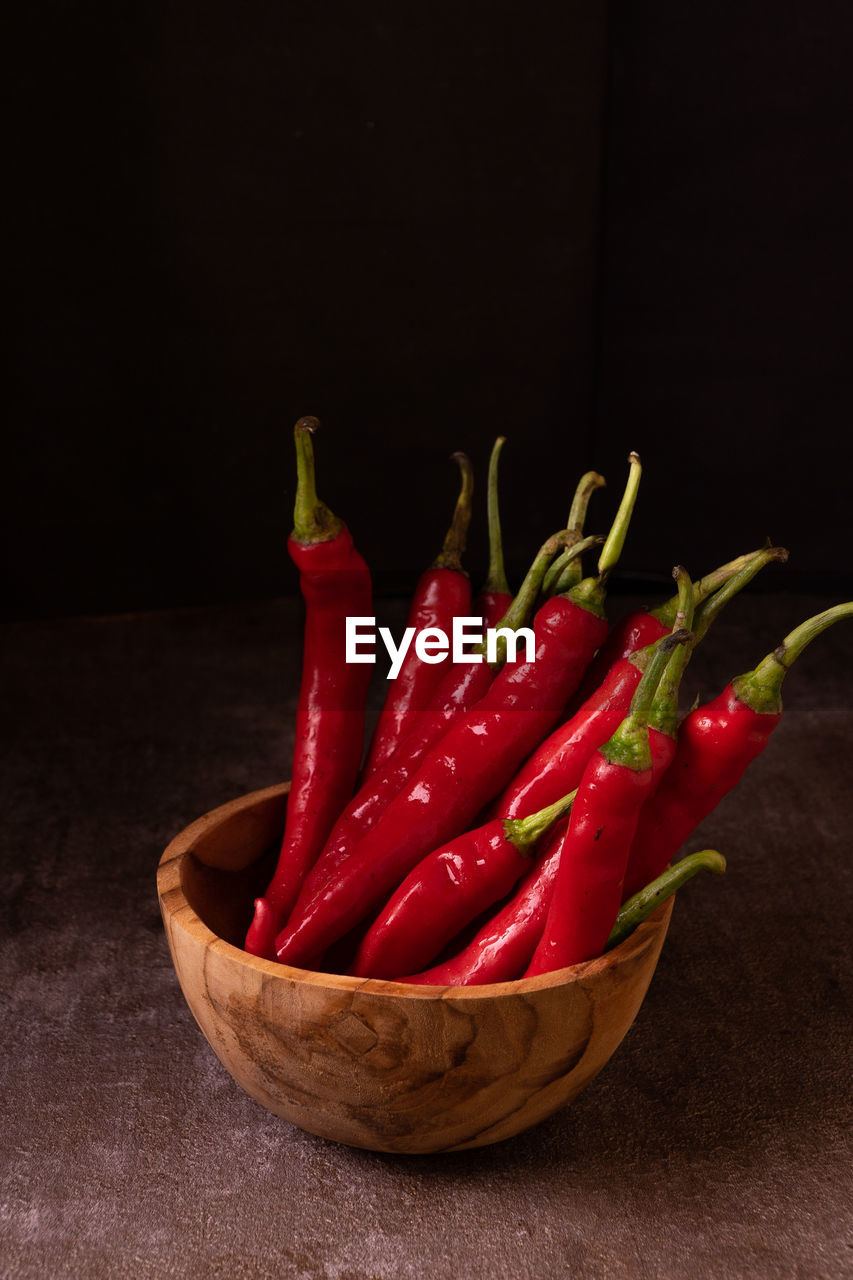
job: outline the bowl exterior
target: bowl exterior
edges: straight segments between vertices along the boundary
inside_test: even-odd
[[[273,1113],[312,1133],[357,1147],[397,1153],[429,1153],[476,1147],[506,1139],[546,1118],[577,1095],[604,1066],[633,1022],[649,985],[666,933],[673,902],[664,904],[619,947],[599,959],[557,973],[487,987],[433,988],[313,973],[254,958],[212,931],[186,896],[195,863],[208,855],[227,865],[229,846],[241,848],[243,860],[257,858],[282,829],[287,787],[274,787],[245,796],[206,815],[174,840],[162,857],[158,873],[160,905],[175,969],[188,1006],[220,1061],[246,1092]]]

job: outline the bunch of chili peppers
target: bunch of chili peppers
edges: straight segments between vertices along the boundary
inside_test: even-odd
[[[290,796],[277,867],[247,929],[245,950],[271,961],[355,975],[446,986],[508,981],[588,961],[625,938],[658,904],[703,868],[720,873],[726,861],[713,849],[675,859],[690,836],[763,749],[781,716],[781,683],[792,662],[823,629],[853,614],[853,603],[840,604],[801,623],[752,671],[737,677],[714,699],[679,718],[679,686],[688,661],[723,607],[768,563],[787,559],[786,550],[769,545],[728,562],[694,583],[681,565],[674,570],[678,590],[668,602],[608,624],[605,587],[624,545],[643,470],[633,453],[622,498],[607,536],[584,534],[588,503],[605,479],[589,471],[578,482],[567,523],[541,547],[516,595],[511,594],[504,567],[498,497],[499,437],[489,462],[487,497],[490,560],[487,580],[474,600],[462,560],[472,511],[473,471],[466,454],[453,454],[461,472],[460,492],[441,551],[417,583],[406,626],[451,633],[454,619],[473,615],[498,631],[494,649],[483,642],[459,660],[410,648],[390,689],[371,740],[364,738],[369,667],[346,661],[346,619],[373,615],[370,574],[346,527],[317,497],[312,437],[317,421],[303,418],[295,426],[298,484],[289,552],[298,569],[305,606],[305,642]],[[532,629],[535,653],[524,655],[514,642],[520,628]],[[583,556],[597,551],[595,570],[584,577]]]

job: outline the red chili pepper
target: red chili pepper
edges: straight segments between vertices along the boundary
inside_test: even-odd
[[[420,973],[395,979],[410,984],[448,987],[489,984],[516,980],[525,972],[542,931],[550,902],[550,891],[558,868],[560,848],[568,819],[564,819],[552,832],[544,858],[525,876],[510,902],[483,926],[467,946],[455,956]],[[621,942],[658,907],[702,869],[721,875],[726,869],[725,859],[715,850],[708,849],[690,855],[674,865],[643,890],[626,901],[620,909],[604,950],[610,950]]]
[[[675,651],[667,665],[651,705],[649,716],[649,737],[655,781],[644,805],[648,805],[666,771],[673,762],[677,747],[679,687],[683,673],[696,645],[703,637],[724,606],[750,582],[763,567],[774,561],[786,562],[789,553],[783,548],[769,546],[745,559],[745,565],[735,573],[708,599],[701,604],[694,623],[694,593],[685,570],[677,567],[675,574],[679,582],[679,599],[685,597],[678,610],[676,625],[692,628],[693,640]]]
[[[643,808],[632,845],[624,886],[626,896],[635,893],[660,873],[699,824],[739,781],[748,766],[764,749],[782,713],[781,684],[788,669],[811,640],[836,621],[853,616],[853,602],[833,607],[805,621],[785,638],[780,646],[753,670],[733,680],[715,699],[691,712],[680,726],[676,753],[671,768],[653,799]]]
[[[531,863],[532,852],[539,841],[570,807],[575,793],[523,820],[495,819],[446,843],[423,858],[406,877],[364,935],[349,972],[357,976],[394,978],[397,974],[421,969],[439,954],[444,946],[477,916],[506,895]]]
[[[505,571],[499,510],[498,481],[498,468],[500,454],[506,438],[501,436],[496,439],[490,457],[487,487],[487,513],[489,537],[489,565],[487,577],[473,604],[473,616],[482,617],[484,629],[498,626],[513,601]]]
[[[508,981],[520,977],[529,965],[545,925],[568,819],[564,819],[553,829],[513,899],[493,919],[487,922],[463,950],[441,965],[408,981],[455,985]],[[652,787],[670,763],[675,746],[669,735],[669,718],[677,708],[677,688],[687,653],[693,648],[691,644],[680,645],[666,663],[649,714],[649,732],[653,774]],[[609,737],[627,713],[641,676],[661,646],[660,640],[632,659],[644,658],[640,666],[633,666],[637,677],[627,682],[624,709],[613,711],[618,720],[599,742],[587,741],[582,752],[575,744],[583,744],[586,727],[579,720],[570,741],[578,752],[563,776],[558,769],[548,770],[551,758],[546,752],[541,763],[550,786],[556,784],[560,776],[580,777],[593,750]],[[679,599],[683,604],[676,614],[675,627],[679,630],[693,622],[692,585],[686,571],[679,567],[673,572],[679,583]],[[516,801],[500,808],[511,787],[494,806],[500,813],[511,810],[514,816],[528,811],[529,797],[535,793],[536,773],[528,777],[526,765],[519,776],[524,780]],[[558,729],[542,746],[552,742],[561,733]],[[535,761],[542,751],[541,747],[530,759]],[[663,659],[657,659],[658,673]],[[653,737],[662,739],[652,746]]]
[[[494,665],[483,661],[453,664],[434,693],[430,707],[418,713],[411,730],[392,757],[357,793],[338,818],[317,861],[305,881],[295,909],[300,911],[330,877],[335,874],[359,842],[376,823],[391,801],[413,775],[432,746],[442,738],[450,726],[485,695],[506,657],[506,637],[500,639]],[[541,589],[541,583],[548,566],[568,535],[558,534],[549,539],[539,551],[518,593],[502,621],[504,628],[515,630],[525,624]],[[578,554],[599,539],[591,538],[576,544],[574,553]],[[475,649],[482,657],[486,650],[486,639]]]
[[[606,674],[605,679],[572,718],[557,727],[530,756],[491,808],[494,815],[510,818],[524,817],[552,802],[577,785],[594,750],[608,740],[626,715],[642,676],[657,651],[658,640],[630,656],[617,661]],[[680,584],[677,599],[681,604],[675,615],[675,629],[690,628],[693,616],[692,587],[686,571],[679,566],[673,571]],[[677,652],[683,653],[686,646],[681,646]]]
[[[654,781],[648,730],[648,711],[672,645],[689,638],[689,633],[681,632],[662,640],[632,699],[631,710],[608,742],[594,753],[584,770],[564,841],[545,927],[525,976],[533,976],[587,960],[601,954],[619,911],[624,873],[641,806]]]
[[[567,816],[554,827],[510,901],[485,924],[462,950],[447,960],[419,973],[396,979],[405,982],[428,985],[457,986],[511,981],[521,977],[527,968],[544,929],[565,835],[570,820]]]
[[[590,659],[606,633],[603,605],[605,579],[621,550],[639,484],[640,458],[631,454],[631,471],[622,503],[599,560],[599,574],[542,606],[535,619],[536,659],[503,667],[484,698],[455,722],[427,754],[414,774],[340,869],[334,881],[327,882],[300,914],[295,912],[275,943],[280,961],[296,965],[320,952],[376,909],[426,853],[465,828],[506,783],[518,765],[552,727]]]
[[[274,958],[273,940],[289,914],[306,873],[319,854],[336,817],[352,793],[363,747],[366,696],[370,672],[365,664],[347,664],[345,657],[345,617],[370,615],[373,606],[369,568],[354,547],[350,532],[317,497],[311,434],[319,425],[315,418],[301,418],[294,429],[298,475],[293,531],[288,541],[289,552],[300,573],[300,587],[306,606],[303,669],[296,718],[295,746],[285,830],[275,872],[264,896],[257,900],[244,947],[253,954]]]
[[[603,683],[614,664],[661,638],[672,629],[678,606],[678,598],[677,594],[655,609],[632,611],[613,625],[606,640],[588,669],[580,686],[567,708],[567,715],[571,716],[594,692]],[[738,557],[723,565],[694,584],[694,598],[698,606],[754,559],[758,552],[752,552]]]
[[[426,629],[440,629],[446,636],[451,633],[455,616],[469,616],[471,605],[470,583],[461,563],[471,516],[471,500],[473,489],[473,471],[467,454],[460,452],[451,455],[461,468],[461,486],[452,521],[439,556],[421,576],[416,586],[406,623],[407,633],[413,638]],[[390,683],[383,707],[375,729],[362,773],[362,782],[368,781],[390,758],[409,730],[418,711],[429,703],[430,696],[448,667],[447,654],[440,655],[440,661],[424,662],[411,641],[398,674]]]
[[[627,711],[642,672],[658,645],[649,645],[632,658],[619,661],[610,671],[603,686],[567,724],[557,729],[530,758],[511,785],[493,806],[497,812],[517,817],[546,802],[565,785],[576,785],[593,750],[608,738]],[[488,922],[463,951],[446,963],[413,980],[447,985],[507,981],[521,976],[529,964],[545,925],[567,820],[555,828],[512,901],[492,921]],[[679,583],[674,627],[693,627],[693,642],[678,647],[668,660],[649,711],[649,737],[653,774],[651,789],[655,789],[675,755],[679,683],[690,654],[725,604],[770,561],[785,558],[783,549],[769,548],[745,558],[745,565],[703,605],[693,626],[693,588],[688,574],[680,566],[673,572]],[[632,665],[633,673],[620,693],[617,687],[626,662]],[[606,733],[605,726],[615,716],[615,722]]]
[[[638,653],[619,661],[611,667],[603,683],[583,705],[571,719],[558,726],[531,754],[502,793],[493,803],[490,812],[508,818],[522,817],[551,802],[568,787],[576,787],[593,751],[607,741],[625,716],[653,647],[648,646]]]

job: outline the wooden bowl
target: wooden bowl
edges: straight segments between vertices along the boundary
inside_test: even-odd
[[[215,1053],[237,1082],[264,1107],[309,1132],[357,1147],[396,1153],[428,1153],[471,1148],[503,1140],[543,1120],[576,1096],[604,1066],[633,1022],[648,987],[664,940],[673,904],[668,900],[620,946],[599,959],[543,976],[490,986],[437,988],[310,972],[253,957],[241,949],[254,899],[267,884],[282,831],[289,783],[250,793],[199,818],[171,842],[157,870],[160,906],[175,968],[187,1003]]]

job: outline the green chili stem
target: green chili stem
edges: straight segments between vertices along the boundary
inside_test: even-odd
[[[297,466],[297,485],[294,508],[294,522],[293,537],[299,544],[310,545],[331,540],[339,534],[344,525],[317,496],[313,447],[311,436],[321,426],[317,418],[308,416],[299,419],[294,427],[294,438]]]
[[[550,567],[543,583],[542,595],[546,597],[564,593],[582,581],[582,566],[580,558],[572,558],[569,552],[572,544],[570,541],[568,550],[558,557]],[[582,476],[575,490],[567,527],[577,541],[582,537],[589,501],[595,490],[606,484],[605,478],[595,471],[589,471]]]
[[[473,468],[470,460],[464,452],[456,452],[450,456],[460,467],[460,489],[450,527],[445,537],[441,553],[433,562],[434,568],[446,568],[462,571],[461,557],[465,549],[472,511],[473,477]]]
[[[574,495],[567,525],[569,529],[581,534],[585,523],[589,501],[593,493],[599,488],[606,486],[606,481],[604,477],[595,471],[588,471],[582,476],[576,488]]]
[[[651,767],[651,754],[648,735],[648,723],[652,702],[663,672],[675,647],[688,644],[692,637],[690,632],[681,630],[656,641],[653,653],[632,698],[628,713],[608,741],[600,749],[602,755],[610,762],[640,772]]]
[[[749,563],[762,549],[739,556],[726,563],[694,583],[694,602],[696,606],[700,604]],[[676,612],[678,608],[678,595],[674,595],[662,605],[650,611],[651,615],[657,619],[664,625],[673,626]]]
[[[632,452],[629,456],[630,472],[620,505],[599,557],[597,576],[585,578],[581,582],[565,588],[560,580],[551,589],[552,593],[564,595],[575,604],[588,610],[600,618],[605,618],[604,606],[606,579],[622,550],[635,503],[642,468],[638,454]]]
[[[690,642],[676,648],[666,665],[653,699],[648,719],[650,727],[674,737],[677,731],[678,715],[678,695],[681,678],[695,646],[695,636]],[[694,611],[693,585],[687,570],[677,565],[672,573],[678,584],[679,607],[676,614],[675,627],[679,629],[692,627]]]
[[[543,578],[548,567],[555,556],[572,536],[568,529],[553,535],[543,544],[529,569],[519,590],[502,619],[498,623],[496,629],[515,630],[525,625],[541,592]],[[592,536],[574,544],[571,550],[573,555],[578,556],[600,542],[600,538]],[[505,662],[507,645],[505,636],[497,635],[497,661],[494,665],[496,669]],[[472,652],[485,654],[487,641],[485,636],[483,640]]]
[[[781,710],[781,686],[789,668],[811,641],[836,622],[853,616],[853,602],[847,602],[835,606],[809,618],[788,634],[779,646],[762,660],[756,668],[732,681],[732,686],[737,698],[757,713],[779,714]]]
[[[701,640],[723,607],[749,583],[764,566],[773,561],[784,563],[789,558],[786,548],[769,546],[748,558],[743,568],[729,578],[721,588],[697,609],[694,628],[695,644]]]
[[[598,561],[598,577],[603,581],[617,563],[622,551],[636,500],[642,473],[642,467],[639,455],[632,451],[628,456],[630,470],[628,479],[619,508]]]
[[[673,568],[673,577],[678,586],[677,596],[678,606],[673,624],[673,631],[692,628],[695,608],[695,593],[694,586],[688,572],[683,566],[678,565]]]
[[[582,581],[582,569],[580,561],[570,555],[571,545],[557,557],[549,568],[543,582],[542,595],[549,598],[555,595],[564,594]]]
[[[527,852],[547,833],[557,820],[570,810],[577,793],[577,789],[534,814],[522,819],[505,819],[503,825],[506,838],[522,853]]]
[[[487,485],[487,517],[489,544],[489,561],[487,578],[481,590],[485,593],[497,593],[510,595],[510,591],[505,571],[499,508],[498,474],[500,453],[507,438],[500,436],[495,440],[490,457]]]
[[[723,874],[726,869],[726,860],[717,850],[707,849],[687,856],[666,870],[652,882],[626,901],[621,908],[604,950],[610,950],[619,944],[663,902],[671,896],[701,870],[705,869],[715,874]]]

